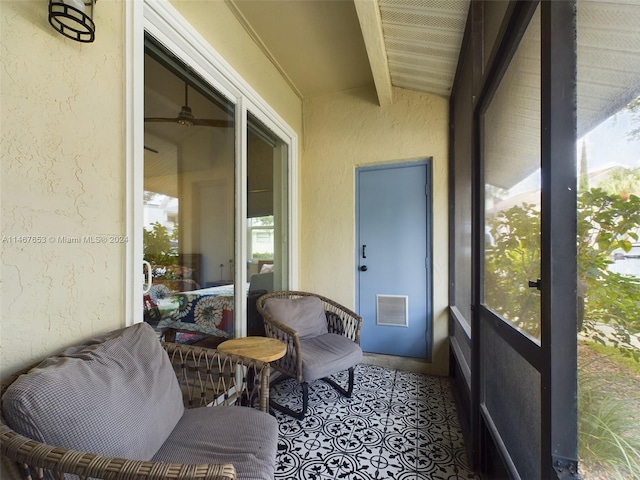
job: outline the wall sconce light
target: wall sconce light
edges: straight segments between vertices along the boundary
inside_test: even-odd
[[[92,19],[93,15],[94,4],[98,0],[49,0],[49,23],[59,32],[63,35],[74,40],[85,43],[93,42],[95,38],[95,25]]]

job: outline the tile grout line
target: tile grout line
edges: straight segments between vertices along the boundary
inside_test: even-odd
[[[450,396],[443,378],[409,374],[397,369],[364,366],[360,373],[351,399],[339,397],[334,401],[327,398],[327,386],[322,383],[313,389],[317,397],[311,401],[317,404],[311,416],[300,425],[285,416],[277,416],[278,420],[289,427],[284,429],[284,441],[291,449],[281,455],[284,467],[275,477],[288,480],[313,478],[327,480],[364,479],[377,480],[393,478],[398,474],[405,478],[427,478],[433,465],[448,471],[452,479],[467,479],[476,478],[457,455],[464,445],[455,440],[461,435],[450,415],[456,413],[455,405],[450,402]],[[438,428],[446,437],[441,439],[439,444],[452,454],[451,461],[444,462],[421,449],[421,432],[430,432],[435,419],[423,412],[425,404],[429,408],[436,408],[445,417]],[[323,427],[329,423],[333,427],[327,430]]]
[[[449,417],[449,408],[444,400],[445,398],[443,383],[443,379],[439,378],[438,380],[440,392],[442,400],[444,411],[446,426],[447,431],[449,440],[449,445],[453,459],[452,461],[455,477],[455,479],[459,479],[461,480],[464,478],[460,474],[460,469],[458,465],[458,459],[455,453],[456,452],[456,448],[453,443],[453,439],[451,429],[451,421]]]
[[[386,413],[386,422],[384,422],[384,428],[382,432],[382,440],[378,448],[378,455],[382,457],[385,450],[384,439],[386,435],[387,431],[393,402],[393,396],[396,391],[396,381],[398,373],[397,369],[393,369],[393,376],[392,387],[390,392],[389,401],[389,407]],[[344,480],[344,473],[339,474],[337,470],[333,480]],[[376,476],[373,478],[381,479],[385,477],[379,477],[380,471],[378,465],[374,474]],[[342,459],[349,454],[346,452],[342,452]],[[350,440],[353,436],[353,428],[350,433]],[[355,389],[353,393],[356,393]],[[358,466],[360,463],[358,460]],[[365,402],[363,400],[361,403]]]
[[[393,370],[394,373],[392,385],[391,392],[389,396],[389,407],[387,410],[386,420],[383,432],[382,433],[382,441],[380,445],[379,452],[379,456],[383,458],[383,451],[386,447],[384,441],[389,428],[391,412],[393,407],[393,401],[397,391],[396,389],[396,385],[398,374],[398,369]],[[379,466],[376,470],[376,475],[380,473]],[[383,477],[377,477],[380,478],[385,478]]]

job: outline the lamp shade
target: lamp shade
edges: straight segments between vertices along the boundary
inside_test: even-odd
[[[49,23],[59,32],[63,35],[74,40],[85,43],[93,42],[95,38],[95,25],[92,18],[95,0],[49,0]]]

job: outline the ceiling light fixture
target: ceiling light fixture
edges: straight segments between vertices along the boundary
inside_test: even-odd
[[[49,14],[48,19],[53,28],[63,35],[79,42],[86,43],[94,42],[95,37],[95,25],[92,19],[93,15],[94,5],[97,0],[49,0]]]

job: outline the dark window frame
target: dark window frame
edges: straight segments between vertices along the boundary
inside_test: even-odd
[[[471,348],[471,417],[472,465],[483,472],[494,459],[487,459],[487,453],[502,456],[502,464],[508,471],[510,462],[499,447],[488,449],[486,443],[500,444],[500,439],[492,438],[483,422],[480,404],[482,387],[480,367],[482,360],[481,328],[490,328],[541,374],[541,447],[540,470],[544,478],[579,478],[577,471],[577,303],[566,299],[577,298],[576,240],[576,76],[576,1],[557,2],[541,0],[541,166],[542,170],[541,225],[541,335],[539,343],[534,342],[512,325],[481,304],[484,240],[484,183],[481,155],[481,115],[497,86],[539,1],[510,1],[496,44],[484,69],[484,60],[475,51],[470,54],[473,67],[472,175],[472,309],[470,340]],[[459,329],[463,321],[454,303],[456,286],[454,249],[455,231],[455,152],[450,152],[450,274],[450,330]],[[482,45],[485,9],[485,2],[471,2],[461,60],[468,45]],[[456,121],[454,117],[456,95],[455,84],[451,102],[451,146],[454,140]],[[460,364],[453,351],[452,362]]]

